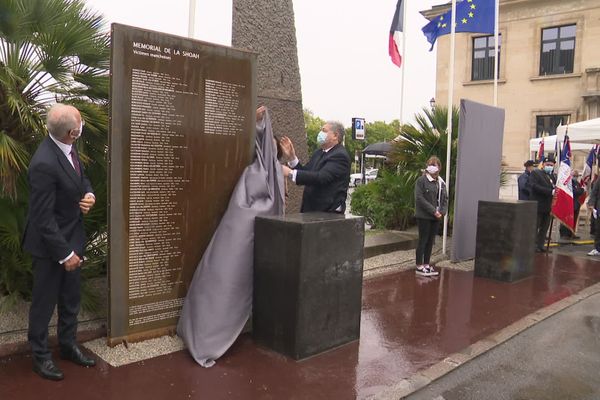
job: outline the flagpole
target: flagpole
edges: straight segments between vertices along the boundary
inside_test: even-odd
[[[497,107],[498,105],[498,80],[499,70],[498,72],[499,66],[499,0],[495,0],[495,26],[494,30],[495,34],[495,47],[494,70],[494,106]]]
[[[401,7],[402,7],[402,56],[404,60],[401,67],[402,71],[401,82],[401,88],[400,111],[400,126],[404,125],[403,124],[404,95],[405,93],[404,89],[405,87],[405,80],[406,58],[406,21],[407,23],[406,16],[406,4],[408,0],[403,0]]]
[[[189,10],[188,31],[188,37],[190,38],[194,38],[195,23],[196,5],[197,0],[189,0]]]
[[[451,26],[450,49],[449,81],[448,88],[447,132],[446,172],[446,186],[448,193],[451,186],[450,178],[451,160],[451,153],[453,117],[453,105],[454,75],[455,50],[456,16],[456,0],[452,0]],[[448,211],[444,217],[443,237],[442,248],[442,253],[446,255],[448,225],[449,217],[448,219],[449,206]]]

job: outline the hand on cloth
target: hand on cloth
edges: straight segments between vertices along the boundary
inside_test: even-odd
[[[290,168],[286,165],[282,165],[282,169],[283,175],[286,179],[287,178],[292,174],[292,169]]]
[[[267,109],[265,106],[260,106],[256,111],[256,122],[258,122],[262,120]]]
[[[597,219],[598,217],[598,213],[597,209],[593,209],[593,215],[594,219]]]
[[[93,206],[95,203],[95,198],[91,193],[87,193],[84,197],[79,203],[80,208],[83,214],[87,214]]]
[[[437,219],[441,219],[443,217],[443,213],[442,215],[439,211],[436,211],[434,215]]]

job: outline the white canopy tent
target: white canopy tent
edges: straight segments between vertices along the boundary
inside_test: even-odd
[[[571,144],[571,151],[580,150],[589,151],[594,144],[600,144],[600,118],[588,120],[568,125],[568,134]],[[554,152],[556,141],[558,139],[560,145],[564,141],[564,137],[566,133],[567,127],[562,125],[557,128],[557,135],[549,136],[542,138],[535,138],[530,140],[530,152],[533,153],[538,151],[541,140],[543,139],[544,141],[545,152]]]

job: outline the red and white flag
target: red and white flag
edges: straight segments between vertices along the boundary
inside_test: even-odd
[[[552,205],[552,214],[566,226],[573,231],[575,227],[574,214],[574,208],[572,184],[571,155],[570,142],[568,136],[565,136],[565,141],[562,149],[556,184],[556,196]]]
[[[393,19],[390,30],[388,48],[389,46],[389,54],[393,63],[399,67],[401,66],[402,62],[402,58],[398,49],[398,45],[401,41],[400,39],[403,32],[403,24],[404,4],[404,0],[398,0],[398,1]]]
[[[542,169],[543,169],[544,150],[544,138],[543,136],[539,144],[538,154],[538,160],[539,168]]]
[[[594,145],[588,154],[584,168],[582,172],[582,176],[580,182],[580,187],[584,189],[583,195],[579,196],[578,202],[582,205],[584,204],[587,196],[592,178],[593,165],[595,161],[598,149],[598,145]]]

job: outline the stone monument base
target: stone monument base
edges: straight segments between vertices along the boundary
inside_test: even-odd
[[[360,334],[360,327],[364,234],[364,218],[325,213],[308,213],[256,219],[255,232],[254,296],[253,315],[253,336],[258,343],[297,360],[305,358],[358,339]]]
[[[488,278],[508,282],[512,282],[532,275],[535,242],[537,209],[537,203],[532,201],[479,201],[477,221],[476,252],[474,268],[475,276]]]

